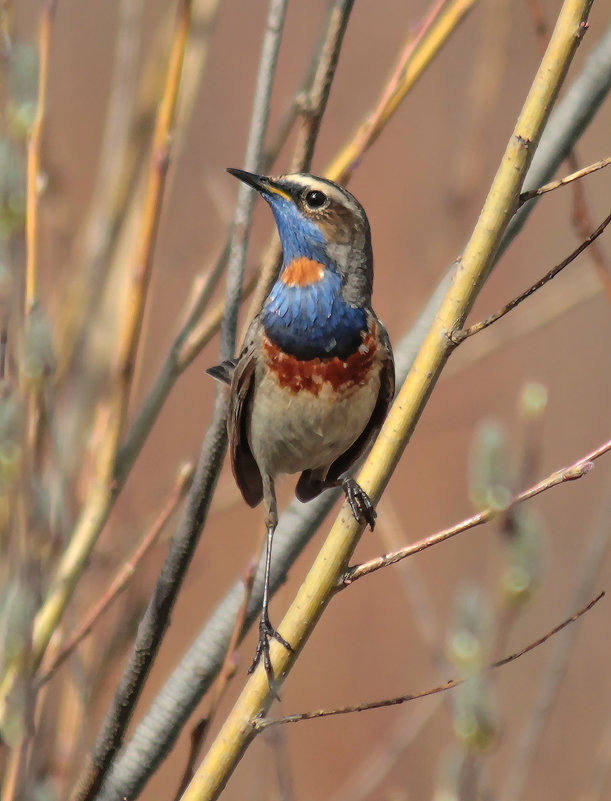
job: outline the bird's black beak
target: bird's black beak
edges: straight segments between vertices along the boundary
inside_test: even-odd
[[[236,168],[226,168],[228,172],[240,180],[263,194],[268,196],[273,195],[278,195],[289,200],[291,199],[285,189],[279,184],[268,177],[255,174]]]
[[[251,186],[259,191],[264,191],[267,183],[268,183],[268,179],[263,176],[258,175],[236,168],[227,168],[227,172],[231,174],[243,182]]]

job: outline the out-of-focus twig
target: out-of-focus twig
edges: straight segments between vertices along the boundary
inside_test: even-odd
[[[611,715],[607,714],[606,721],[602,734],[599,738],[598,746],[591,778],[586,784],[579,797],[579,801],[604,801],[608,796],[608,790],[610,785],[611,767]]]
[[[340,183],[348,182],[356,166],[366,151],[376,140],[404,98],[450,36],[473,6],[477,0],[435,0],[427,16],[418,29],[415,36],[410,36],[399,58],[390,80],[384,88],[378,104],[367,120],[335,158],[325,172],[326,177]]]
[[[506,773],[506,780],[499,795],[500,801],[518,801],[522,796],[528,781],[529,773],[536,761],[539,746],[554,703],[558,695],[574,645],[576,632],[572,631],[567,633],[555,643],[546,667],[541,676],[536,697],[530,705],[526,719],[521,727],[515,754]],[[583,603],[592,592],[611,544],[611,494],[608,494],[603,508],[590,536],[587,541],[570,600],[567,605],[570,608]]]
[[[41,155],[43,124],[46,112],[46,105],[51,35],[51,29],[55,7],[55,0],[45,0],[42,10],[39,31],[39,57],[38,96],[35,116],[28,141],[27,154],[26,248],[25,312],[26,316],[34,309],[38,301],[38,249],[39,185],[41,166]]]
[[[26,766],[31,746],[31,737],[26,735],[22,740],[8,755],[6,768],[3,779],[2,786],[2,798],[6,801],[17,801],[22,795],[25,789],[25,780]]]
[[[367,801],[405,754],[442,706],[441,701],[444,695],[440,695],[429,702],[410,710],[411,714],[402,718],[393,728],[385,742],[381,742],[372,753],[351,772],[344,784],[328,801]]]
[[[522,190],[526,191],[539,186],[551,180],[597,112],[611,89],[611,25],[588,55],[580,74],[566,90],[550,117],[545,134],[545,149],[539,148],[535,154]],[[508,227],[497,254],[497,262],[510,243],[515,239],[538,202],[540,198],[533,198],[518,210]]]
[[[123,443],[117,455],[114,471],[114,480],[118,487],[122,487],[150,432],[157,417],[177,378],[218,330],[224,311],[224,303],[217,303],[201,321],[200,318],[226,266],[228,251],[228,246],[216,257],[215,263],[200,287],[184,322],[171,345],[160,371],[126,435]]]
[[[483,179],[490,166],[486,157],[492,125],[503,97],[502,88],[503,77],[506,72],[515,3],[505,0],[483,0],[478,15],[481,27],[477,40],[477,46],[460,121],[460,126],[464,129],[463,142],[450,166],[451,173],[447,188],[449,201],[444,222],[439,227],[449,232],[432,238],[432,247],[439,252],[452,236],[452,229],[464,236],[467,214],[473,211],[471,203],[476,197],[478,191],[484,192]],[[447,246],[442,252],[448,252]]]
[[[145,142],[154,118],[154,103],[149,104],[150,125],[140,123],[128,134],[128,122],[135,96],[143,0],[123,0],[119,3],[115,58],[110,94],[95,186],[82,233],[75,249],[80,253],[73,257],[80,266],[62,297],[63,311],[58,320],[58,381],[62,378],[71,361],[84,321],[90,324],[108,273],[108,256],[114,240],[127,214],[127,201],[136,184],[133,179],[135,170],[144,164]],[[138,152],[138,158],[127,159],[128,152]],[[137,147],[132,146],[137,136]]]
[[[572,220],[578,235],[584,238],[590,235],[593,230],[593,226],[584,186],[579,181],[573,185],[573,199]],[[611,269],[608,261],[605,256],[602,248],[598,242],[593,242],[589,252],[589,256],[593,263],[600,282],[606,294],[608,302],[611,302]],[[573,149],[566,160],[574,170],[578,165],[576,155]],[[607,164],[611,160],[605,160]]]
[[[79,625],[61,645],[44,671],[37,681],[38,687],[47,682],[63,662],[91,631],[95,625],[110,606],[126,588],[134,576],[138,566],[158,540],[168,521],[182,500],[190,485],[193,473],[193,465],[186,465],[181,468],[175,485],[153,524],[131,555],[123,562],[117,574],[101,597],[91,608]]]
[[[590,222],[590,214],[584,188],[581,184],[577,183],[573,185],[573,212],[572,217],[574,226],[581,238],[585,238],[592,232],[593,228]],[[543,52],[549,39],[549,31],[546,19],[539,0],[527,0],[537,39],[540,48]],[[602,249],[595,242],[590,250],[590,256],[594,264],[600,281],[609,301],[611,302],[611,273],[603,255]],[[574,146],[566,153],[566,159],[572,171],[577,171],[579,162]]]
[[[430,703],[417,708],[405,707],[400,717],[346,780],[344,784],[332,797],[331,801],[366,801],[390,773],[412,743],[441,708],[442,695]],[[440,680],[448,675],[448,665],[440,647],[440,631],[425,583],[413,561],[403,561],[399,571],[402,587],[409,603],[416,627],[424,646],[436,668],[444,673]],[[385,547],[396,549],[407,538],[403,519],[387,495],[378,506],[378,517],[376,521],[376,533]]]
[[[44,0],[39,24],[38,47],[38,81],[36,110],[27,146],[26,205],[25,233],[26,249],[24,314],[24,324],[26,329],[32,325],[32,319],[39,302],[39,269],[38,250],[39,228],[39,209],[43,128],[46,112],[52,23],[56,4],[55,0]],[[30,381],[28,389],[27,414],[27,444],[32,464],[36,461],[40,448],[42,405],[42,388],[38,382]]]

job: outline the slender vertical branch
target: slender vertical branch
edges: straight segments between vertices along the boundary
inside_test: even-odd
[[[38,299],[38,251],[37,247],[39,220],[39,179],[41,167],[41,153],[43,126],[46,110],[46,106],[52,21],[56,5],[55,0],[45,0],[43,7],[39,31],[39,56],[38,93],[36,113],[28,141],[27,154],[27,194],[26,217],[26,270],[25,293],[25,314],[28,315],[36,306]]]
[[[44,0],[39,26],[38,43],[38,76],[36,112],[28,139],[27,150],[26,193],[26,218],[25,223],[26,245],[25,291],[24,306],[24,324],[27,332],[32,325],[32,316],[37,308],[39,300],[38,296],[39,272],[38,257],[40,181],[43,129],[46,112],[51,37],[53,18],[56,4],[54,0]],[[40,384],[29,380],[27,404],[27,433],[26,440],[31,461],[33,465],[40,451],[42,391]]]
[[[269,10],[257,80],[254,105],[244,163],[245,169],[254,173],[258,170],[263,148],[264,136],[268,121],[272,84],[270,76],[274,76],[280,41],[280,37],[288,0],[271,0]],[[233,224],[228,261],[226,304],[221,330],[220,361],[234,356],[236,340],[238,313],[243,281],[247,240],[251,222],[255,191],[245,184],[239,183],[238,198]]]
[[[138,247],[124,315],[124,325],[120,336],[115,403],[119,412],[119,419],[116,426],[117,436],[122,432],[131,384],[133,379],[135,362],[151,271],[152,260],[161,207],[161,203],[170,157],[170,135],[174,118],[191,15],[191,1],[181,0],[179,7],[177,21],[164,93],[157,116],[153,138],[151,162]]]
[[[322,120],[328,100],[350,14],[355,0],[336,0],[331,4],[326,31],[321,46],[318,60],[310,89],[302,95],[301,110],[301,123],[293,153],[290,172],[309,170]]]

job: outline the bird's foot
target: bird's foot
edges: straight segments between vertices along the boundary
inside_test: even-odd
[[[269,686],[273,693],[277,696],[275,688],[276,682],[270,657],[270,639],[275,639],[291,653],[295,653],[292,647],[271,624],[268,615],[263,613],[260,620],[259,627],[259,637],[254,658],[252,663],[248,671],[249,674],[253,672],[262,658],[264,666],[268,679]]]
[[[369,497],[356,481],[352,478],[345,478],[342,484],[343,489],[354,516],[357,521],[367,523],[373,531],[377,514]]]

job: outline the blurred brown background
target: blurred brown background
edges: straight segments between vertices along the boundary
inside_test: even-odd
[[[468,237],[540,59],[527,2],[487,0],[472,11],[360,164],[349,186],[367,209],[372,229],[376,268],[375,307],[396,342],[407,330]],[[469,448],[478,423],[492,417],[504,423],[516,457],[522,441],[516,401],[524,382],[538,380],[549,390],[537,477],[572,462],[609,437],[611,313],[604,292],[561,312],[535,331],[524,331],[547,293],[571,293],[577,276],[593,281],[593,267],[586,253],[550,286],[491,329],[463,345],[437,387],[381,503],[377,533],[364,535],[356,555],[359,561],[390,549],[389,536],[405,543],[472,514],[467,482]],[[242,165],[267,4],[262,0],[223,0],[195,110],[172,164],[157,246],[146,333],[132,407],[136,410],[155,376],[176,329],[194,277],[223,241],[238,187],[223,168]],[[75,245],[93,189],[110,86],[119,4],[60,0],[54,25],[44,161],[50,183],[43,204],[42,272],[44,285],[69,278]],[[450,677],[438,673],[397,566],[373,575],[334,599],[282,690],[281,710],[285,713],[341,705],[418,691]],[[600,741],[611,725],[609,599],[583,618],[568,670],[546,730],[523,798],[576,799],[591,782]],[[212,342],[178,382],[112,516],[92,563],[101,584],[129,541],[151,522],[183,458],[195,459],[209,420],[214,388],[204,369],[217,361],[217,341]],[[428,7],[422,0],[355,3],[312,168],[320,173],[377,101],[406,36]],[[246,509],[225,466],[212,510],[140,710],[144,710],[230,583],[243,572],[260,534],[262,513]],[[545,557],[540,589],[511,631],[506,653],[534,640],[565,617],[588,539],[609,503],[611,456],[605,456],[586,479],[553,490],[532,502],[545,526]],[[307,723],[284,729],[286,760],[296,800],[338,798],[378,747],[384,749],[405,717],[424,715],[429,699],[403,707]],[[442,650],[457,591],[468,582],[482,586],[495,601],[503,559],[498,530],[491,524],[457,538],[411,561],[420,584],[416,596],[431,605],[433,638]],[[480,295],[471,320],[487,315],[565,257],[579,240],[570,221],[572,193],[566,188],[544,198]],[[487,782],[494,798],[503,787],[553,646],[551,642],[493,675],[499,736],[486,760]],[[447,698],[413,745],[406,749],[370,797],[376,800],[430,798],[443,773],[443,760],[456,748]],[[326,15],[327,2],[290,2],[272,103],[271,131],[300,83]],[[223,794],[228,799],[277,798],[272,738],[262,737],[252,746]],[[611,106],[607,101],[576,149],[581,166],[610,155]],[[141,796],[145,799],[171,798],[183,770],[189,730]],[[595,0],[588,32],[569,73],[569,83],[611,21],[609,4]],[[324,537],[319,533],[272,604],[273,620],[280,620]],[[585,190],[595,225],[608,213],[611,193],[608,171],[586,178]],[[143,11],[141,64],[151,50],[168,4],[149,0]],[[258,200],[247,264],[251,270],[273,227],[268,209]],[[473,126],[474,80],[486,69],[498,83],[480,121]],[[15,6],[17,35],[24,40],[34,39],[40,3],[22,0]],[[241,648],[241,665],[222,709],[227,710],[243,683],[254,643],[251,636]],[[143,599],[163,559],[166,546],[158,546],[137,580]],[[105,685],[105,698],[112,695],[125,656],[122,651]],[[496,36],[498,63],[484,65],[486,36]],[[105,705],[99,701],[89,718],[89,738],[96,735]],[[609,589],[611,562],[606,555],[595,589]],[[561,5],[558,0],[545,0],[541,7],[553,22]],[[293,478],[280,486],[282,505],[292,496]],[[275,173],[287,168],[290,144],[277,161]],[[601,244],[611,259],[608,233]],[[491,353],[475,358],[485,342]]]

